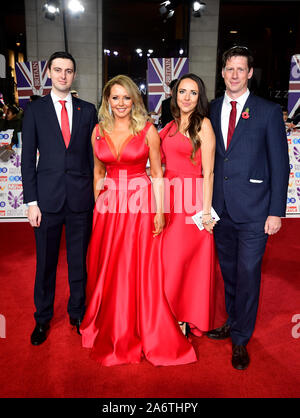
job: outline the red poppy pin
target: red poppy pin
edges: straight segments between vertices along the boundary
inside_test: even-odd
[[[81,110],[80,106],[79,108],[78,106],[77,110]]]
[[[250,116],[249,112],[249,108],[246,108],[244,112],[242,114],[242,118],[245,119],[249,119]]]

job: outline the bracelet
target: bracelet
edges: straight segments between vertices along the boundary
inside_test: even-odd
[[[203,213],[202,216],[207,215],[211,215],[211,213]]]

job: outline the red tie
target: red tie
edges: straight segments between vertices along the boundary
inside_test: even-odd
[[[229,121],[228,133],[227,138],[227,149],[228,149],[231,139],[235,129],[236,117],[237,110],[236,107],[236,101],[232,101],[230,102],[232,107],[230,114]]]
[[[60,104],[62,105],[61,116],[61,127],[62,133],[66,147],[67,148],[69,144],[70,140],[70,133],[69,120],[67,110],[65,106],[66,101],[64,100],[59,100]]]

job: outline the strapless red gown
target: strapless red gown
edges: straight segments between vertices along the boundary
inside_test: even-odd
[[[201,150],[197,151],[195,159],[196,164],[192,163],[190,157],[192,150],[192,145],[189,139],[178,131],[173,120],[160,132],[163,158],[166,165],[165,178],[166,212],[169,205],[169,215],[166,214],[167,225],[163,237],[163,257],[165,288],[166,295],[169,303],[177,320],[189,323],[192,333],[198,336],[213,327],[214,307],[215,255],[214,237],[205,230],[200,231],[190,217],[202,209],[203,183],[201,161]],[[167,183],[172,183],[168,193]]]
[[[95,155],[106,165],[107,175],[104,188],[97,199],[94,211],[93,228],[87,259],[88,278],[87,283],[87,309],[81,326],[82,342],[83,346],[91,349],[91,356],[102,364],[108,366],[126,363],[139,363],[144,356],[152,365],[175,365],[193,362],[197,360],[193,347],[183,335],[171,311],[164,294],[161,257],[161,236],[153,238],[153,221],[154,215],[151,211],[152,185],[145,171],[149,150],[145,140],[146,132],[152,124],[148,123],[139,134],[130,137],[125,141],[118,157],[113,144],[108,134],[95,140]]]

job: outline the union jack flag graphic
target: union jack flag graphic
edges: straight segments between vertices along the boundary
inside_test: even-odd
[[[293,116],[294,112],[297,110],[300,105],[300,55],[294,55],[291,59],[290,82],[289,82],[288,105],[288,113],[290,117]]]
[[[17,88],[19,99],[19,103],[20,107],[24,108],[26,104],[29,100],[31,95],[38,95],[43,96],[51,92],[51,81],[47,75],[47,61],[30,61],[26,62],[16,63],[16,68]]]
[[[148,89],[148,110],[153,111],[158,114],[161,113],[161,102],[172,94],[168,86],[173,79],[177,79],[188,72],[189,66],[188,58],[148,58],[148,65],[147,77]]]

